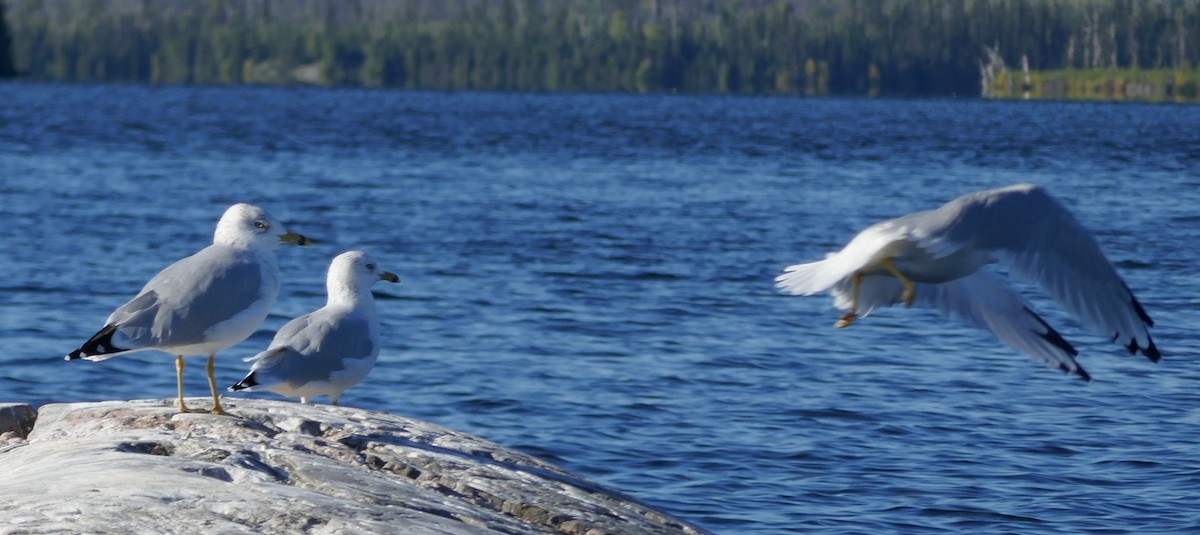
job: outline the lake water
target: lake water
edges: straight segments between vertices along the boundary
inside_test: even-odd
[[[319,245],[277,249],[285,284],[271,317],[251,339],[219,355],[218,382],[232,385],[248,368],[240,359],[258,352],[286,320],[322,305],[327,261],[349,247],[369,250],[405,284],[377,286],[385,345],[374,373],[343,396],[343,404],[426,419],[542,457],[718,533],[1038,532],[1043,533],[1190,532],[1200,530],[1200,372],[1195,331],[1200,322],[1200,107],[1124,104],[393,92],[349,89],[83,86],[0,83],[0,204],[4,229],[0,262],[0,399],[34,403],[169,397],[175,394],[173,361],[163,353],[143,353],[99,363],[61,361],[163,266],[208,244],[217,218],[234,201],[258,203]],[[787,264],[821,258],[873,221],[939,205],[965,192],[1027,181],[1046,186],[1088,226],[1157,323],[1153,333],[1166,358],[1157,366],[1083,329],[1028,285],[1037,310],[1075,344],[1095,380],[1090,385],[1007,350],[989,336],[922,310],[887,309],[839,331],[830,298],[782,296],[771,280]],[[187,376],[189,395],[208,395],[199,359]]]

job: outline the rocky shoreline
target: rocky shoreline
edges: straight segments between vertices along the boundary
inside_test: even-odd
[[[227,399],[231,416],[175,413],[173,400],[138,400],[44,405],[0,404],[0,534],[88,533],[387,533],[455,535],[460,534],[701,534],[707,532],[553,465],[479,438],[413,419],[358,409],[267,400]]]

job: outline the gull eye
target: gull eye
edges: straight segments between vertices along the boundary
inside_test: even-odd
[[[370,271],[374,271],[376,267],[375,264],[371,263],[369,263],[365,265],[366,269]]]
[[[260,221],[255,221],[254,226],[259,229],[265,229],[269,226],[266,222],[259,220]]]

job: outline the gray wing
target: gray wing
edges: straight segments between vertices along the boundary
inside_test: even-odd
[[[989,271],[981,270],[969,276],[942,284],[917,284],[917,305],[935,309],[945,316],[958,318],[990,332],[1003,344],[1019,352],[1066,372],[1075,373],[1090,381],[1090,376],[1076,361],[1077,351],[1056,331],[1031,309],[1029,305],[997,276]],[[859,291],[859,309],[863,316],[876,308],[890,306],[899,303],[903,287],[899,280],[888,276],[867,276],[862,279]],[[840,308],[848,308],[850,287],[848,281],[834,289],[835,303]]]
[[[1079,353],[1016,293],[997,276],[988,271],[981,270],[969,276],[946,283],[918,285],[917,298],[920,305],[935,308],[945,315],[962,319],[977,327],[992,332],[1004,345],[1069,373],[1076,373],[1090,382],[1090,376],[1079,364],[1075,358]]]
[[[290,345],[293,339],[301,339],[305,330],[308,329],[315,316],[319,321],[321,314],[319,309],[318,311],[297,317],[287,323],[276,332],[269,347],[271,349]]]
[[[1139,352],[1156,362],[1161,356],[1148,331],[1153,322],[1106,257],[1093,237],[1066,209],[1042,189],[1028,183],[1016,186],[966,195],[918,218],[909,220],[912,235],[923,249],[936,256],[944,256],[965,247],[996,252],[1007,261],[1014,273],[1037,282],[1049,292],[1051,296],[1088,327],[1119,342],[1132,353]]]
[[[167,267],[148,282],[138,296],[112,313],[106,323],[115,326],[131,348],[145,347],[190,345],[204,342],[205,332],[213,326],[228,320],[270,294],[270,289],[266,288],[261,265],[242,259],[222,247],[209,247]]]
[[[345,369],[343,359],[367,358],[376,354],[378,350],[376,341],[371,339],[369,323],[366,319],[352,316],[330,317],[318,312],[295,319],[279,331],[268,350],[260,354],[251,371],[258,371],[261,384],[277,381],[297,387],[315,381],[329,381],[334,372]]]

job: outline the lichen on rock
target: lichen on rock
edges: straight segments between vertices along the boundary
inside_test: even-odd
[[[495,534],[698,534],[704,531],[555,466],[482,439],[412,419],[359,409],[264,400],[236,399],[227,407],[236,417],[176,413],[170,399],[45,405],[39,409],[33,424],[28,411],[0,404],[0,434],[8,433],[9,441],[0,440],[0,518],[8,519],[7,533],[137,532],[142,533],[316,533]]]

